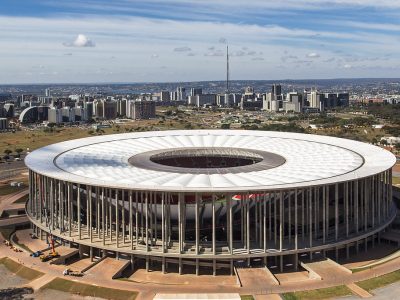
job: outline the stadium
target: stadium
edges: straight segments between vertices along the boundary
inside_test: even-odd
[[[310,259],[317,255],[332,255],[340,259],[374,244],[394,219],[396,211],[392,200],[391,169],[396,160],[394,155],[384,149],[360,142],[332,137],[281,132],[229,130],[191,130],[130,133],[93,137],[53,144],[37,150],[28,155],[25,162],[29,169],[30,196],[26,209],[34,230],[41,238],[51,237],[64,244],[68,244],[89,256],[108,256],[131,260],[132,265],[162,272],[225,274],[234,272],[235,266],[275,265],[281,271],[289,265],[296,270],[302,257]]]

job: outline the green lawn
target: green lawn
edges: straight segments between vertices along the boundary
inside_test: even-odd
[[[306,291],[294,292],[282,294],[282,298],[286,300],[313,300],[326,299],[346,296],[352,294],[351,290],[345,286],[344,285],[340,286],[332,287],[328,288]]]
[[[98,297],[106,299],[117,300],[132,300],[136,298],[137,292],[128,291],[102,287],[86,284],[76,282],[60,278],[56,278],[41,288],[42,289],[50,289],[76,294],[83,296],[94,297]]]
[[[16,200],[14,203],[26,203],[29,198],[29,194],[28,194],[26,195],[25,195]]]
[[[0,259],[0,264],[4,265],[8,270],[23,278],[31,281],[36,279],[45,274],[43,273],[24,266],[20,264],[9,258],[5,257],[5,258]]]
[[[392,184],[395,185],[400,184],[400,177],[397,177],[393,176],[392,179]]]
[[[2,196],[15,193],[23,190],[27,188],[26,186],[18,187],[13,187],[9,185],[5,185],[0,187],[0,196]]]
[[[397,270],[397,271],[390,273],[377,277],[362,281],[356,283],[360,286],[360,287],[368,291],[370,291],[390,284],[395,282],[400,281],[400,270]]]

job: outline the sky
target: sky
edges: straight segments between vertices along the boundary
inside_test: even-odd
[[[230,60],[230,77],[235,80],[263,80],[384,77],[400,77],[400,0],[245,0],[57,0],[0,0],[0,84],[43,83],[168,82],[220,80],[225,79],[226,47],[229,44]]]

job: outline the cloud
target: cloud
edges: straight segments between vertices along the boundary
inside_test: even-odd
[[[335,61],[335,58],[333,57],[328,59],[327,59],[323,61],[323,62],[327,63]]]
[[[351,69],[353,66],[349,64],[346,64],[342,67],[346,69]]]
[[[212,51],[204,54],[204,56],[217,57],[224,56],[225,54],[224,52],[220,50],[215,50],[217,51]]]
[[[62,44],[66,47],[95,47],[95,43],[83,34],[79,34],[75,40],[72,43],[68,42]]]
[[[219,39],[219,43],[226,44],[227,43],[227,39],[223,37],[222,37],[220,38]]]
[[[159,55],[157,54],[152,54],[150,57],[153,59],[155,59],[159,57]]]
[[[196,55],[197,54],[191,52],[186,55],[192,57]]]
[[[230,56],[234,56],[241,57],[246,55],[246,52],[242,51],[238,51],[231,53]]]
[[[319,58],[320,56],[320,55],[314,52],[307,54],[307,57],[310,58]]]
[[[188,52],[193,50],[189,47],[185,46],[181,47],[174,48],[174,52]]]
[[[64,56],[72,56],[72,53],[65,53]]]
[[[264,61],[264,58],[260,57],[253,57],[252,60],[255,61]]]
[[[285,55],[281,57],[281,61],[283,62],[287,62],[289,60],[298,60],[298,56],[290,55]],[[287,51],[284,52],[287,54]]]

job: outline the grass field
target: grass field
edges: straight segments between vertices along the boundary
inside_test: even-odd
[[[4,196],[6,195],[15,193],[23,190],[27,188],[26,186],[18,187],[13,187],[9,185],[5,185],[0,187],[0,196]]]
[[[8,149],[12,151],[11,155],[15,154],[15,149],[20,148],[25,152],[27,148],[31,151],[44,146],[59,142],[93,136],[97,136],[92,128],[65,127],[63,128],[54,128],[54,132],[46,132],[42,129],[27,131],[21,131],[1,133],[0,144],[0,155],[4,155],[4,150]],[[117,126],[115,125],[111,128],[104,128],[102,133],[103,135],[114,134],[136,131],[160,130],[171,129],[184,129],[187,124],[191,124],[186,121],[180,122],[173,120],[164,121],[161,125],[159,120],[144,120],[129,123],[125,125],[122,124]],[[192,125],[197,129],[196,125]]]
[[[400,281],[400,270],[397,270],[397,271],[390,273],[377,277],[362,281],[356,283],[360,286],[360,287],[368,291],[370,291],[387,285],[395,282]]]
[[[352,293],[350,289],[343,285],[341,286],[340,286],[328,288],[305,291],[286,293],[282,294],[282,298],[286,300],[312,300],[327,299],[339,297],[343,297],[349,295],[353,294]]]
[[[26,195],[21,197],[14,202],[15,203],[26,203],[29,198],[29,194]]]
[[[102,287],[86,284],[76,282],[60,278],[56,278],[41,288],[42,289],[51,289],[66,292],[83,296],[94,297],[100,297],[105,299],[118,300],[132,300],[136,298],[137,292],[128,291]]]
[[[0,260],[0,264],[4,265],[8,270],[23,278],[31,281],[36,279],[45,274],[43,273],[24,266],[18,263],[13,260],[6,257],[1,259]]]
[[[399,185],[400,183],[400,177],[397,177],[393,176],[392,179],[392,184],[395,185]]]

